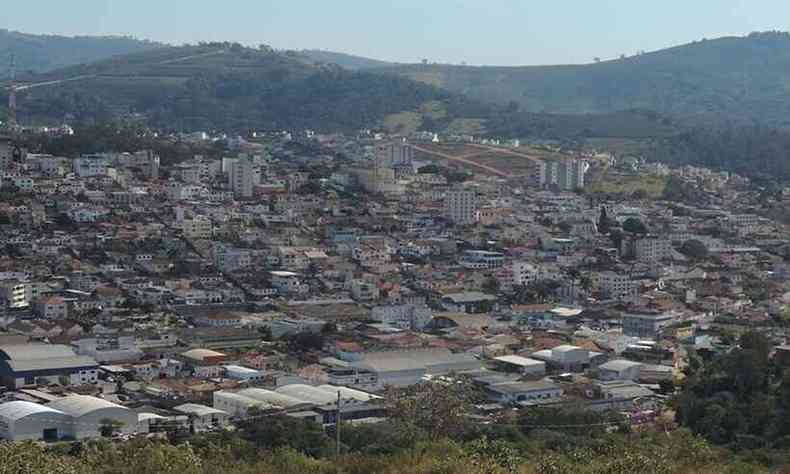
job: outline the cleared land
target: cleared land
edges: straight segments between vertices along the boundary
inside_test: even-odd
[[[529,174],[531,165],[535,161],[550,159],[566,159],[570,156],[561,153],[530,147],[507,148],[495,146],[475,144],[422,144],[417,146],[418,156],[424,159],[441,160],[458,165],[471,171],[481,171],[505,177],[523,176]]]

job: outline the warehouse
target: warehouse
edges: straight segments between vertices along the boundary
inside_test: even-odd
[[[35,440],[56,441],[66,436],[70,436],[71,422],[70,416],[58,410],[32,402],[24,401],[11,401],[0,405],[0,438],[12,441]]]
[[[266,402],[254,399],[235,392],[222,391],[218,391],[213,394],[213,408],[226,412],[230,417],[244,417],[248,415],[251,409],[255,409],[261,411],[269,411],[279,409],[278,407]]]
[[[478,370],[482,368],[482,363],[472,355],[467,353],[453,353],[446,349],[417,349],[413,350],[368,352],[363,355],[362,360],[353,362],[353,366],[376,374],[380,386],[408,386],[418,383],[427,375],[445,375],[452,372],[460,372]]]
[[[7,345],[0,346],[0,376],[3,384],[10,389],[15,389],[37,384],[58,383],[65,385],[80,385],[96,383],[98,379],[98,364],[93,358],[85,356],[78,356],[69,346],[40,343],[31,343],[29,344]]]
[[[264,377],[263,371],[252,369],[246,367],[235,365],[225,365],[225,376],[232,379],[249,382],[259,382],[263,381]]]
[[[316,387],[302,384],[291,384],[280,387],[276,389],[276,393],[284,394],[294,398],[319,405],[334,404],[337,400],[337,393]]]
[[[101,436],[101,431],[111,422],[117,426],[117,432],[130,434],[136,432],[138,423],[138,415],[127,408],[100,398],[82,395],[71,395],[52,402],[46,406],[64,413],[72,417],[71,435],[77,439],[92,438]]]
[[[258,388],[246,388],[235,393],[262,402],[268,403],[272,405],[280,407],[287,410],[307,410],[314,406],[314,403],[305,401],[288,395],[269,390]]]

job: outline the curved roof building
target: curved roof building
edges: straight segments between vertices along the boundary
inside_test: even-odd
[[[132,433],[136,431],[138,422],[137,414],[127,408],[100,398],[82,395],[72,395],[49,403],[48,407],[62,412],[72,417],[73,429],[73,436],[79,439],[99,436],[103,427],[110,421],[118,425],[118,431],[125,433]]]
[[[50,407],[27,401],[13,401],[0,404],[0,438],[14,441],[25,440],[36,440],[43,439],[49,441],[54,441],[70,434],[71,417],[61,411]]]

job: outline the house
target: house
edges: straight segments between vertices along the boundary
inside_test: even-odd
[[[477,313],[489,312],[494,309],[497,299],[495,296],[479,292],[469,291],[470,292],[456,293],[444,295],[441,299],[442,306],[448,311],[454,312]]]
[[[199,326],[210,327],[238,327],[242,325],[242,320],[240,316],[231,314],[207,314],[193,317],[194,323]]]
[[[540,361],[515,355],[508,355],[497,357],[494,360],[496,364],[504,369],[508,372],[516,372],[526,376],[543,376],[546,372],[546,364],[544,361]]]
[[[360,279],[356,279],[351,282],[351,292],[352,298],[356,301],[366,302],[367,301],[374,301],[379,299],[380,291],[377,285],[373,282]]]
[[[220,377],[225,373],[222,364],[228,361],[228,357],[226,354],[208,349],[202,349],[192,349],[184,352],[179,355],[179,359],[183,361],[186,369],[191,371],[194,376],[200,378],[205,378]]]
[[[602,380],[637,380],[640,376],[640,371],[643,365],[640,363],[622,359],[618,359],[607,362],[598,366],[598,377]]]
[[[669,313],[655,312],[643,311],[645,312],[628,312],[623,314],[622,319],[623,334],[627,336],[650,339],[657,339],[662,329],[671,324],[674,320],[673,315]]]
[[[572,345],[560,345],[550,349],[542,350],[532,353],[530,358],[546,362],[548,370],[558,370],[564,372],[580,372],[589,367],[600,363],[602,358],[606,360],[603,354]]]
[[[201,432],[210,431],[216,429],[223,428],[228,425],[230,415],[225,411],[203,405],[192,403],[187,403],[173,407],[173,410],[189,417],[190,429],[191,432]]]
[[[40,317],[48,319],[64,319],[68,317],[68,305],[65,299],[59,296],[43,296],[36,300],[35,301],[33,307],[34,313]]]

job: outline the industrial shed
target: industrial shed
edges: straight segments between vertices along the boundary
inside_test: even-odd
[[[296,409],[303,410],[308,409],[314,406],[314,403],[309,402],[281,393],[269,390],[258,388],[246,388],[235,393],[259,401],[271,404],[286,409]]]
[[[333,392],[316,387],[302,384],[293,384],[280,387],[276,389],[276,392],[287,395],[294,398],[319,405],[331,404],[337,401],[337,392]]]
[[[0,345],[0,375],[3,385],[11,389],[15,389],[38,383],[63,383],[69,385],[78,385],[96,383],[98,379],[98,363],[90,357],[77,355],[69,346],[64,345],[37,343],[28,344]]]
[[[72,418],[71,434],[77,439],[89,438],[101,436],[101,429],[107,421],[112,421],[120,424],[118,431],[122,433],[133,433],[137,431],[138,419],[137,414],[127,408],[100,398],[82,395],[73,395],[51,402],[47,406],[52,409],[60,411],[68,415]]]
[[[222,391],[218,391],[213,393],[213,407],[227,413],[232,417],[243,417],[248,415],[250,410],[254,408],[263,411],[268,411],[280,408],[267,402],[254,399],[235,392]]]
[[[0,405],[0,438],[13,441],[30,440],[38,440],[55,441],[65,436],[71,436],[71,417],[59,410],[35,403],[26,401],[11,401]]]

